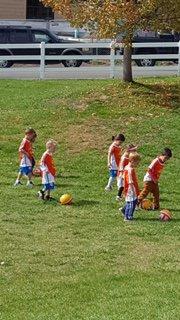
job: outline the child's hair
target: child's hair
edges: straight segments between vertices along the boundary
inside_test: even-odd
[[[54,145],[52,146],[57,146],[57,142],[55,140],[51,139],[50,139],[46,142],[46,146],[47,150],[50,146]]]
[[[35,136],[37,136],[36,132],[33,128],[29,127],[31,128],[27,128],[25,132],[25,134],[31,134]]]
[[[163,153],[162,151],[162,155],[167,157],[170,158],[172,157],[172,153],[171,149],[167,148],[164,148]]]
[[[129,154],[129,159],[130,163],[132,160],[138,161],[142,160],[141,159],[140,155],[136,152],[133,152]]]
[[[136,146],[133,144],[129,144],[127,147],[127,151],[129,152],[133,152],[137,151],[137,146]]]
[[[125,136],[123,134],[119,134],[116,136],[112,136],[112,141],[114,141],[118,140],[122,142],[126,141],[125,140]]]

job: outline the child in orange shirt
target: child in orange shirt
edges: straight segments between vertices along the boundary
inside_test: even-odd
[[[121,146],[124,141],[125,141],[125,137],[123,134],[119,134],[115,137],[113,136],[112,138],[113,142],[109,148],[108,155],[108,167],[110,176],[108,182],[107,186],[105,187],[105,191],[111,191],[112,189],[113,183],[117,176],[117,174],[120,162],[121,156],[121,150],[122,152]]]
[[[153,195],[153,210],[158,210],[159,208],[159,188],[158,183],[161,173],[164,168],[166,161],[172,157],[172,151],[168,148],[164,148],[164,149],[160,156],[159,156],[152,161],[145,176],[144,177],[144,186],[138,198],[140,203],[141,203],[144,198],[150,193],[154,194]]]
[[[50,200],[53,198],[50,196],[51,190],[53,190],[55,186],[55,180],[56,170],[53,159],[53,155],[55,152],[57,147],[57,143],[54,140],[50,139],[46,144],[46,150],[42,156],[40,163],[40,167],[42,174],[42,182],[43,188],[38,193],[39,198],[43,200]]]
[[[28,181],[27,182],[27,186],[31,188],[33,187],[32,176],[32,171],[35,164],[34,155],[32,145],[34,143],[37,136],[37,135],[34,129],[32,128],[30,128],[25,131],[25,136],[20,145],[19,149],[20,167],[19,171],[18,176],[14,184],[14,186],[17,186],[22,185],[21,180],[21,179],[23,175],[27,176]]]
[[[122,193],[124,188],[124,182],[123,175],[125,167],[128,165],[129,161],[129,154],[133,152],[137,151],[137,146],[130,144],[125,151],[121,158],[120,163],[118,170],[117,182],[118,190],[118,194],[116,198],[117,201],[121,201],[122,197]]]
[[[129,221],[133,220],[133,216],[136,206],[138,202],[139,189],[138,182],[136,174],[135,169],[138,165],[140,161],[140,155],[136,152],[134,152],[129,154],[129,164],[125,167],[123,177],[124,175],[124,186],[125,200],[126,202],[124,207],[120,209],[122,212],[124,216],[124,221]]]

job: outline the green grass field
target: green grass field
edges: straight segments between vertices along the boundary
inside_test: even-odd
[[[153,320],[178,320],[180,315],[179,242],[180,201],[180,157],[179,153],[180,137],[180,84],[178,78],[140,80],[135,84],[126,84],[116,81],[0,81],[0,167],[1,177],[0,192],[1,196],[0,219],[0,320]],[[142,158],[138,171],[139,180],[141,187],[144,173],[151,160],[166,146],[171,147],[174,155],[165,168],[160,181],[161,197],[161,207],[171,209],[174,218],[168,223],[158,222],[158,212],[146,212],[142,210],[137,213],[133,223],[125,223],[118,211],[119,204],[115,202],[116,186],[112,193],[105,194],[104,189],[108,178],[107,165],[107,150],[111,142],[111,136],[122,131],[126,136],[126,142],[138,143]],[[58,142],[58,148],[55,159],[58,170],[57,187],[53,195],[58,199],[62,193],[71,192],[75,203],[71,206],[61,206],[55,202],[43,203],[35,197],[41,183],[40,178],[35,178],[35,189],[28,190],[25,184],[19,188],[12,187],[18,170],[18,158],[17,151],[27,125],[34,127],[39,134],[35,147],[36,160],[40,158],[47,138],[55,138]]]

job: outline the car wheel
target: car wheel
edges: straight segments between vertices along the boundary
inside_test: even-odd
[[[62,64],[66,67],[80,67],[82,63],[82,61],[81,60],[77,60],[69,59],[70,60],[66,60],[62,61]]]
[[[141,60],[136,60],[136,64],[141,67],[147,67],[154,66],[156,63],[157,62],[153,59],[139,59]]]
[[[12,61],[4,60],[0,60],[0,68],[10,68],[13,64],[13,62]]]

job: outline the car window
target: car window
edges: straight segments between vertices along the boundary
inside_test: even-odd
[[[0,29],[0,43],[6,43],[7,41],[7,32],[4,30]]]
[[[32,31],[34,39],[34,42],[37,43],[45,42],[46,43],[51,43],[52,41],[50,37],[48,36],[49,35],[41,31]]]
[[[28,35],[27,30],[11,30],[10,33],[10,42],[13,43],[28,43]]]

